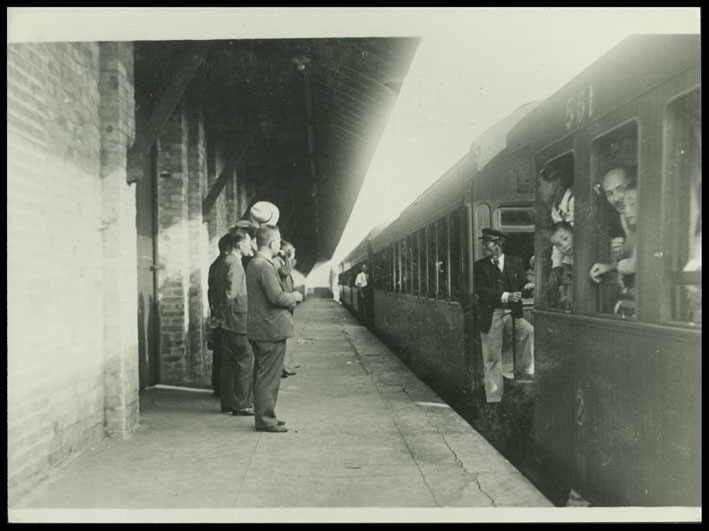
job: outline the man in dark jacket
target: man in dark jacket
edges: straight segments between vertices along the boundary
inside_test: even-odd
[[[231,236],[231,244],[232,250],[216,267],[214,278],[214,297],[216,313],[221,321],[218,331],[221,354],[220,381],[220,397],[222,413],[231,411],[233,415],[253,415],[253,355],[247,337],[247,322],[248,300],[245,274],[241,261],[242,256],[251,253],[251,240],[247,233],[237,229]]]
[[[220,238],[218,242],[219,255],[210,266],[208,272],[208,301],[210,310],[210,314],[214,323],[218,323],[215,307],[215,300],[214,281],[217,267],[224,259],[228,255],[232,252],[233,240],[232,235],[228,233]],[[212,366],[211,383],[215,394],[219,397],[221,350],[220,351],[218,327],[214,331],[212,340],[208,342],[208,348],[212,350]]]
[[[281,378],[281,371],[286,349],[286,339],[294,334],[291,311],[302,298],[301,292],[285,293],[281,286],[273,259],[280,249],[281,241],[279,228],[270,224],[258,229],[256,234],[258,247],[258,251],[248,266],[246,277],[248,293],[248,337],[254,350],[255,371],[254,390],[255,430],[275,433],[288,431],[283,422],[277,419],[275,410]]]
[[[522,380],[528,380],[534,372],[533,336],[534,327],[523,318],[522,297],[524,292],[532,287],[527,281],[525,268],[521,259],[515,256],[505,255],[503,250],[507,235],[494,229],[483,229],[483,258],[474,263],[474,286],[478,301],[478,325],[480,330],[484,368],[484,383],[487,402],[492,403],[501,401],[503,394],[502,345],[505,332],[511,333],[515,339],[514,347],[518,354],[517,361],[521,366]]]

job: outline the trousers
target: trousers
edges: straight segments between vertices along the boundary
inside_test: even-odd
[[[530,375],[534,373],[534,327],[523,318],[514,318],[514,331],[513,327],[513,317],[510,313],[498,308],[493,311],[491,327],[487,333],[480,331],[484,370],[484,385],[487,403],[498,402],[502,400],[504,390],[502,350],[505,333],[514,334],[514,347],[517,353],[517,362],[521,367],[521,371],[515,366],[515,372],[523,372]]]
[[[254,399],[255,421],[256,428],[265,428],[277,425],[277,419],[275,411],[281,380],[281,372],[286,350],[286,339],[278,341],[251,341],[254,355],[255,366],[254,371]]]
[[[218,397],[219,393],[221,375],[221,371],[220,367],[221,361],[220,330],[216,329],[214,332],[214,338],[212,344],[212,367],[211,378],[212,388]]]
[[[288,371],[292,371],[294,367],[293,366],[294,363],[293,352],[295,349],[295,340],[292,338],[286,341],[286,352],[284,358],[283,366],[283,370]]]
[[[227,330],[218,329],[220,349],[220,400],[222,410],[251,408],[254,402],[253,387],[253,375],[254,359],[251,348],[246,335],[234,333]]]

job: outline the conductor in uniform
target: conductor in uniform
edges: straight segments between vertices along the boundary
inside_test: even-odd
[[[524,264],[521,258],[504,253],[504,245],[509,238],[507,234],[497,230],[485,228],[482,232],[482,248],[484,257],[474,263],[474,285],[478,300],[478,323],[480,331],[484,366],[484,385],[487,403],[496,403],[502,400],[504,388],[503,381],[502,355],[503,339],[506,333],[514,337],[519,367],[515,367],[515,372],[521,375],[522,381],[530,379],[534,372],[534,359],[533,346],[534,328],[523,316],[522,299],[523,293],[531,290],[533,285],[528,282]]]

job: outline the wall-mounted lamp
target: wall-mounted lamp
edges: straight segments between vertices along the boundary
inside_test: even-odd
[[[306,56],[301,56],[297,57],[293,57],[292,62],[296,64],[298,70],[302,72],[303,70],[304,72],[306,68],[311,62],[310,58]]]

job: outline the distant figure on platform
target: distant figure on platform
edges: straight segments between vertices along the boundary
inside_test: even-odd
[[[503,250],[507,235],[499,230],[484,228],[482,237],[484,257],[474,263],[474,280],[475,292],[478,298],[479,319],[484,367],[484,384],[487,403],[496,403],[502,400],[504,387],[503,380],[502,354],[503,338],[506,331],[513,334],[515,338],[515,348],[518,355],[517,362],[521,364],[521,371],[515,366],[515,371],[522,374],[521,381],[530,381],[534,371],[534,327],[523,318],[522,296],[534,287],[527,282],[525,268],[521,259],[515,256],[504,254]]]
[[[369,322],[368,302],[369,288],[369,279],[368,268],[366,264],[362,264],[360,273],[356,276],[355,285],[357,289],[359,313],[363,324],[368,324]]]
[[[248,303],[248,336],[254,351],[255,369],[254,391],[255,423],[256,430],[275,433],[288,431],[283,422],[277,419],[275,410],[281,379],[281,373],[286,347],[286,339],[292,336],[293,326],[290,310],[303,299],[301,292],[285,293],[282,289],[273,259],[280,249],[281,241],[279,228],[270,224],[257,229],[258,252],[248,267],[246,277],[249,296]]]
[[[211,382],[215,395],[219,397],[220,367],[221,353],[219,343],[220,338],[218,331],[220,324],[220,320],[217,315],[215,301],[214,279],[217,267],[232,250],[232,239],[231,234],[226,234],[218,240],[219,255],[210,266],[208,272],[208,300],[210,311],[210,318],[207,324],[208,332],[208,348],[212,350],[212,365]]]
[[[291,293],[295,290],[292,272],[297,262],[295,255],[296,248],[289,242],[283,239],[281,242],[281,249],[278,254],[274,259],[282,289],[286,293]],[[282,379],[298,374],[294,371],[293,360],[293,353],[294,347],[293,340],[286,340],[286,353],[281,374]],[[290,309],[291,315],[294,313],[294,309]]]
[[[222,412],[231,412],[236,416],[254,416],[253,401],[253,355],[247,337],[247,322],[248,300],[245,274],[241,261],[242,256],[251,253],[251,239],[244,231],[237,230],[230,235],[232,251],[217,265],[214,280],[215,304],[221,323],[219,331],[221,354],[220,379],[220,399]]]

